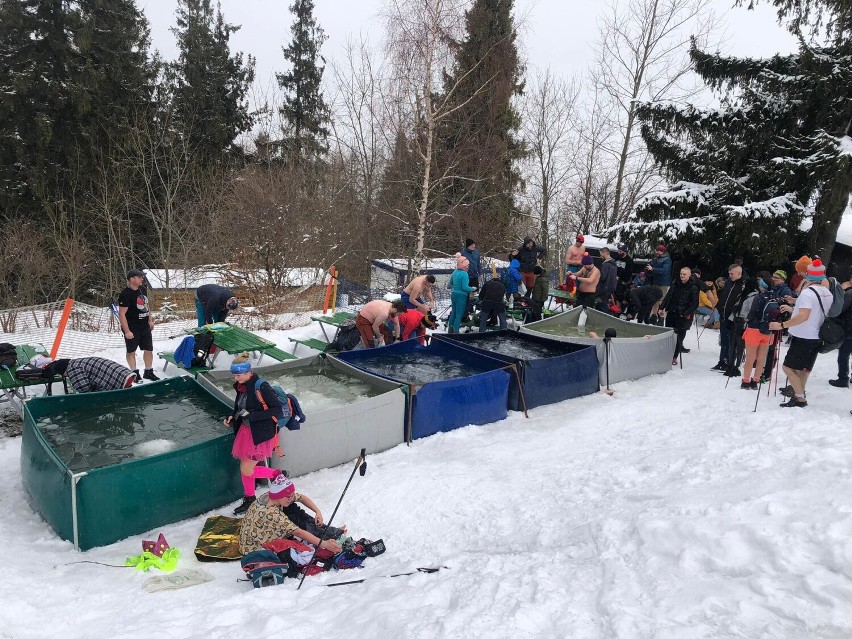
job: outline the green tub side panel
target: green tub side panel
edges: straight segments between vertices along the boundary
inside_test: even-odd
[[[77,487],[79,546],[81,550],[106,545],[127,537],[204,513],[237,500],[243,495],[238,462],[231,456],[232,434],[160,455],[91,471],[79,480]]]
[[[230,455],[234,434],[223,427],[223,434],[213,439],[162,454],[87,471],[77,482],[78,545],[80,550],[106,545],[127,537],[204,513],[237,500],[243,495],[238,462]],[[184,376],[125,390],[36,398],[26,404],[21,459],[22,482],[38,511],[62,539],[74,542],[71,479],[66,466],[55,454],[36,426],[38,419],[63,410],[94,403],[108,405],[115,402],[144,401],[145,394],[164,392],[177,388],[186,393],[201,393],[222,405],[225,416],[231,408],[206,390],[191,377]]]
[[[55,455],[36,427],[31,415],[27,412],[24,419],[22,437],[21,460],[21,470],[23,486],[36,505],[41,515],[62,539],[73,541],[73,524],[71,502],[71,479],[66,467]]]

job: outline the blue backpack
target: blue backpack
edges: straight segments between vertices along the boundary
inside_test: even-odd
[[[296,397],[292,394],[288,393],[279,385],[269,385],[276,394],[282,405],[282,413],[278,419],[279,426],[282,422],[288,430],[299,430],[302,423],[306,422],[306,418]],[[262,378],[258,376],[255,387],[258,399],[263,407],[267,408],[259,389],[263,383],[268,383]]]
[[[193,358],[195,357],[195,339],[193,335],[188,335],[181,341],[174,353],[174,358],[177,365],[182,366],[186,369],[191,368]]]
[[[755,299],[748,314],[748,325],[758,329],[763,334],[770,334],[769,327],[769,323],[776,321],[780,313],[780,304],[777,299],[768,297],[767,295],[759,294]]]
[[[263,549],[248,553],[241,558],[241,565],[248,578],[255,588],[278,585],[284,582],[289,568],[288,564],[282,563],[277,554],[267,549]]]

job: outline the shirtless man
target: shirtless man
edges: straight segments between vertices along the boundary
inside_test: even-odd
[[[416,277],[406,286],[401,295],[401,300],[405,304],[406,308],[416,310],[426,315],[435,308],[435,303],[432,291],[432,288],[435,282],[435,276],[430,274]],[[425,293],[431,303],[427,304],[422,296]]]

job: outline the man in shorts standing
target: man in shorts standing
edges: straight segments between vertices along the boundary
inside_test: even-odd
[[[788,305],[781,305],[781,310],[787,312],[792,311],[791,319],[780,322],[770,322],[769,331],[779,331],[787,328],[791,337],[790,345],[783,363],[783,369],[791,385],[781,390],[782,394],[790,398],[788,402],[782,403],[781,407],[806,407],[805,386],[822,344],[819,332],[825,317],[824,309],[828,309],[832,305],[833,296],[827,285],[825,266],[818,259],[808,266],[802,289],[792,310]]]
[[[154,381],[159,379],[153,372],[153,348],[152,331],[154,324],[148,305],[147,289],[143,286],[144,274],[140,269],[130,269],[127,274],[128,286],[118,296],[119,320],[126,344],[126,360],[129,368],[133,370],[136,376],[135,383],[141,383],[143,378]],[[136,361],[136,349],[143,350],[144,374],[140,376]]]

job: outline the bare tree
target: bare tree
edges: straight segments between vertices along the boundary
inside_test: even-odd
[[[578,149],[578,140],[576,135],[577,119],[576,107],[580,88],[574,79],[568,82],[553,75],[549,68],[536,75],[525,97],[522,108],[524,141],[529,153],[526,163],[526,194],[532,210],[537,213],[539,224],[539,240],[552,256],[550,236],[552,222],[551,209],[566,197],[566,190],[576,169],[572,160]]]
[[[419,159],[420,171],[418,188],[419,192],[413,231],[414,239],[412,271],[417,273],[424,262],[428,228],[447,214],[433,210],[430,198],[443,181],[452,178],[452,167],[443,167],[440,174],[434,174],[435,134],[440,122],[465,105],[467,101],[457,103],[453,101],[455,91],[467,75],[460,77],[453,86],[444,87],[441,80],[453,63],[452,45],[460,39],[464,23],[464,12],[468,4],[463,0],[388,0],[383,12],[387,29],[386,45],[390,66],[390,81],[392,89],[401,100],[398,125],[410,124],[407,137]],[[486,88],[487,83],[475,90],[468,100]]]
[[[617,164],[612,205],[606,227],[623,220],[638,198],[645,193],[653,169],[645,156],[648,152],[638,143],[635,128],[637,101],[679,100],[692,96],[699,90],[699,84],[690,77],[691,63],[688,57],[689,37],[694,35],[701,48],[706,48],[719,31],[720,21],[712,10],[713,0],[612,0],[600,24],[596,53],[595,79],[616,105],[617,132],[611,150]]]

